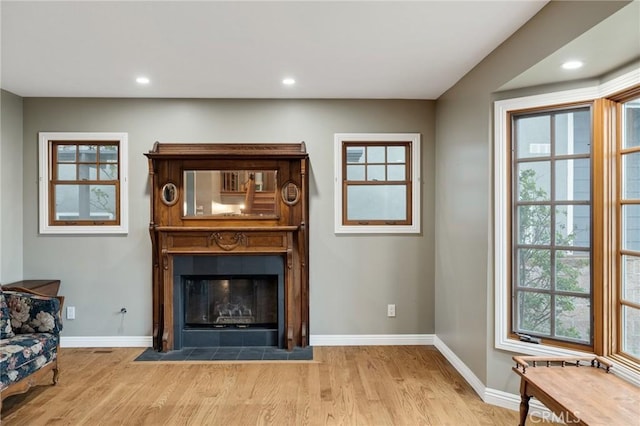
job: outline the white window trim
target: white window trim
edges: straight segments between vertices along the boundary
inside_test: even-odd
[[[608,96],[640,83],[640,68],[600,85],[579,89],[497,101],[494,104],[494,132],[495,136],[494,157],[494,267],[495,279],[494,283],[495,325],[495,348],[526,355],[551,356],[584,356],[585,352],[578,351],[542,344],[525,343],[508,338],[509,310],[509,287],[510,279],[507,260],[511,257],[511,244],[509,237],[508,223],[510,208],[508,204],[508,178],[509,160],[508,156],[509,136],[507,132],[508,115],[510,111],[568,103],[589,101]],[[617,371],[627,372],[636,382],[640,382],[637,373],[620,366],[615,367]]]
[[[417,234],[421,232],[421,224],[420,207],[421,203],[420,150],[420,133],[335,133],[334,138],[334,171],[335,175],[334,186],[334,193],[335,233],[368,234]],[[355,226],[342,224],[343,177],[342,172],[342,142],[407,142],[411,142],[412,200],[411,211],[412,223],[408,225],[361,225]]]
[[[39,175],[38,179],[39,191],[39,233],[44,234],[128,234],[128,134],[119,132],[39,132]],[[67,225],[63,226],[55,226],[49,225],[49,182],[51,175],[51,141],[57,140],[74,141],[78,142],[85,141],[119,141],[120,202],[120,225],[80,226]]]

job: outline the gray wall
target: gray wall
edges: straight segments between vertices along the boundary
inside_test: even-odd
[[[61,293],[66,296],[65,306],[76,306],[76,320],[65,322],[64,336],[141,336],[151,334],[151,246],[148,233],[149,213],[148,166],[143,153],[151,149],[154,142],[290,142],[305,141],[310,157],[310,326],[312,334],[412,334],[434,332],[434,131],[435,101],[353,100],[327,100],[77,99],[25,98],[24,103],[24,273],[27,278],[48,277],[61,279]],[[71,236],[39,235],[37,228],[37,144],[39,131],[116,131],[129,133],[129,188],[130,230],[127,236]],[[423,234],[418,236],[335,235],[333,231],[334,192],[333,187],[333,134],[337,132],[418,132],[422,134]],[[386,318],[387,303],[396,303],[397,318]],[[123,321],[117,312],[124,306],[129,311]]]
[[[493,180],[492,176],[493,130],[492,103],[497,97],[494,93],[498,88],[625,5],[628,2],[551,2],[437,101],[436,124],[436,272],[435,281],[436,333],[487,387],[517,393],[517,376],[511,373],[511,354],[494,350],[493,235]]]
[[[22,235],[23,223],[22,162],[22,148],[23,130],[22,109],[23,103],[21,98],[9,92],[2,90],[0,94],[0,115],[1,119],[0,132],[0,268],[0,283],[5,284],[23,279],[23,239]]]

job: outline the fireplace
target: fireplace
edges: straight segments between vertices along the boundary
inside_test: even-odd
[[[284,347],[284,264],[282,256],[274,255],[226,255],[220,256],[203,255],[199,256],[174,256],[174,304],[174,350],[189,347],[250,346],[267,346]]]
[[[309,317],[308,254],[308,156],[303,143],[247,144],[190,144],[157,142],[146,155],[149,159],[151,218],[149,228],[152,245],[153,347],[160,352],[190,347],[235,346],[271,346],[289,349],[308,346]]]
[[[197,276],[187,275],[182,277],[183,286],[182,291],[183,296],[184,328],[276,328],[278,320],[278,307],[277,276]]]

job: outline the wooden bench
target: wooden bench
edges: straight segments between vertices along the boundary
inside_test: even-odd
[[[640,388],[610,373],[612,363],[601,357],[537,357],[515,356],[516,366],[512,368],[521,378],[520,426],[524,426],[528,414],[530,398],[534,397],[547,407],[562,421],[568,424],[597,426],[629,425],[640,424]]]

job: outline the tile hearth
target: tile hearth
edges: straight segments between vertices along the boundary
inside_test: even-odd
[[[309,346],[305,348],[296,347],[290,352],[286,350],[275,347],[265,347],[248,346],[244,347],[209,347],[185,348],[164,353],[158,352],[152,348],[148,348],[140,355],[134,361],[237,361],[282,360],[313,360],[313,348]]]

